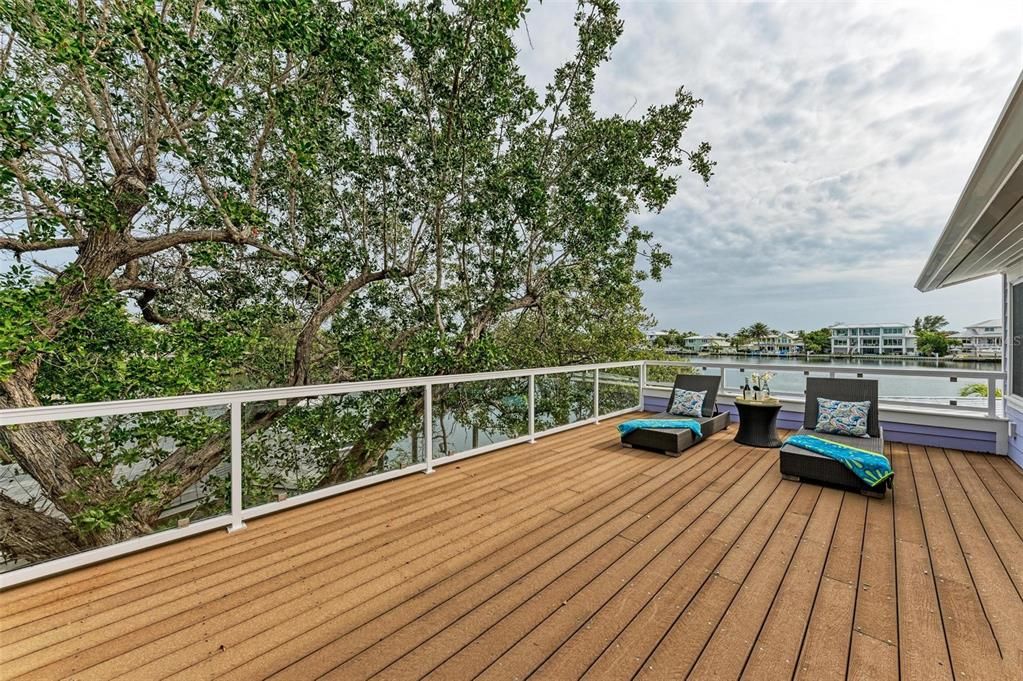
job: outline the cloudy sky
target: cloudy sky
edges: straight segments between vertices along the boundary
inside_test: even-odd
[[[645,286],[647,304],[662,326],[709,333],[760,321],[782,329],[817,328],[834,322],[905,321],[926,313],[945,314],[955,327],[998,316],[1001,295],[996,277],[924,295],[912,287],[962,188],[1023,65],[1023,1],[985,3],[974,0],[964,3],[833,3],[623,2],[624,35],[596,83],[600,111],[622,113],[669,100],[676,87],[683,84],[704,101],[688,132],[692,147],[701,139],[710,142],[718,165],[709,187],[694,177],[684,178],[679,194],[662,214],[637,217],[673,253],[674,265],[663,281]],[[519,36],[522,66],[538,88],[573,51],[573,3],[546,1],[528,14],[528,33]]]

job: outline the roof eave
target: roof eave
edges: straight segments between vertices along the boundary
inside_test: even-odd
[[[981,187],[991,185],[991,163],[1002,144],[1019,144],[1013,131],[1018,131],[1023,123],[1023,72],[1021,72],[974,167],[942,232],[936,241],[915,285],[918,290],[926,292],[952,285],[987,277],[998,273],[998,269],[991,268],[978,272],[974,270],[969,276],[956,277],[954,273],[968,255],[960,253],[960,248],[978,227],[978,220],[984,216],[984,211],[976,213],[976,205],[969,205]],[[1000,178],[1002,186],[1019,168],[1019,160],[1017,164]],[[985,231],[974,236],[981,238],[987,235]]]

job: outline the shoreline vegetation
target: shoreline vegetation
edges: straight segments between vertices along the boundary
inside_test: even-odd
[[[905,359],[1002,364],[1001,352],[990,354],[964,340],[967,336],[953,332],[945,315],[929,314],[915,319],[912,324],[890,324],[896,333],[888,334],[883,348],[876,339],[872,345],[864,345],[868,349],[877,349],[878,353],[862,352],[835,352],[839,350],[852,350],[859,343],[847,342],[845,329],[852,329],[848,337],[860,338],[860,329],[873,329],[865,337],[878,338],[881,325],[844,325],[840,323],[812,330],[780,331],[759,320],[732,333],[719,331],[711,336],[702,336],[691,330],[681,331],[675,328],[646,333],[650,346],[677,356],[745,356],[789,358],[793,357],[811,361],[822,358],[858,359],[863,358]],[[1000,350],[1000,346],[988,344],[982,347]],[[888,343],[888,338],[895,339],[893,344]]]
[[[788,360],[797,359],[811,362],[815,361],[835,359],[862,359],[888,361],[904,361],[909,360],[925,362],[931,361],[938,362],[960,361],[964,362],[1001,364],[1001,357],[982,355],[953,354],[944,356],[859,354],[805,353],[791,353],[787,354],[756,352],[729,351],[721,352],[695,352],[672,349],[664,352],[669,355],[684,357],[755,357],[762,358],[767,357]]]

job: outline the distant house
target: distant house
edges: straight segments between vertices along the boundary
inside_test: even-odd
[[[688,336],[683,342],[683,349],[688,352],[695,353],[717,353],[730,349],[730,342],[725,337],[716,336]]]
[[[962,332],[953,335],[952,338],[959,340],[961,344],[961,353],[981,357],[998,357],[1002,356],[1004,328],[1001,319],[989,319],[966,327]]]
[[[900,323],[872,323],[870,324],[837,324],[831,326],[831,350],[833,354],[861,355],[915,355],[917,350],[917,340],[911,325]]]
[[[793,354],[801,354],[805,352],[805,347],[801,339],[797,334],[789,332],[781,332],[771,335],[757,343],[758,351],[764,354],[783,356]]]
[[[654,331],[647,334],[647,340],[651,345],[655,343],[659,338],[669,335],[667,331]]]

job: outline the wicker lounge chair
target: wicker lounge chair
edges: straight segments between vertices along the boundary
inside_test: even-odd
[[[666,411],[649,417],[655,419],[692,418],[700,423],[702,436],[696,438],[690,429],[637,429],[622,437],[621,444],[625,447],[636,447],[661,452],[669,456],[677,457],[685,450],[716,432],[726,429],[729,424],[729,413],[716,411],[716,402],[721,376],[711,375],[677,375],[668,405],[673,402],[676,390],[707,391],[701,417],[682,417],[673,415]]]
[[[884,455],[884,440],[878,414],[878,385],[876,380],[833,378],[812,378],[807,378],[803,426],[797,433],[808,434]],[[884,497],[886,487],[891,487],[891,479],[874,487],[869,486],[838,461],[787,443],[780,451],[780,470],[783,477],[791,480],[824,484],[857,491],[869,496]],[[864,438],[818,433],[814,430],[818,416],[818,398],[846,401],[870,401],[867,429],[869,437]]]

